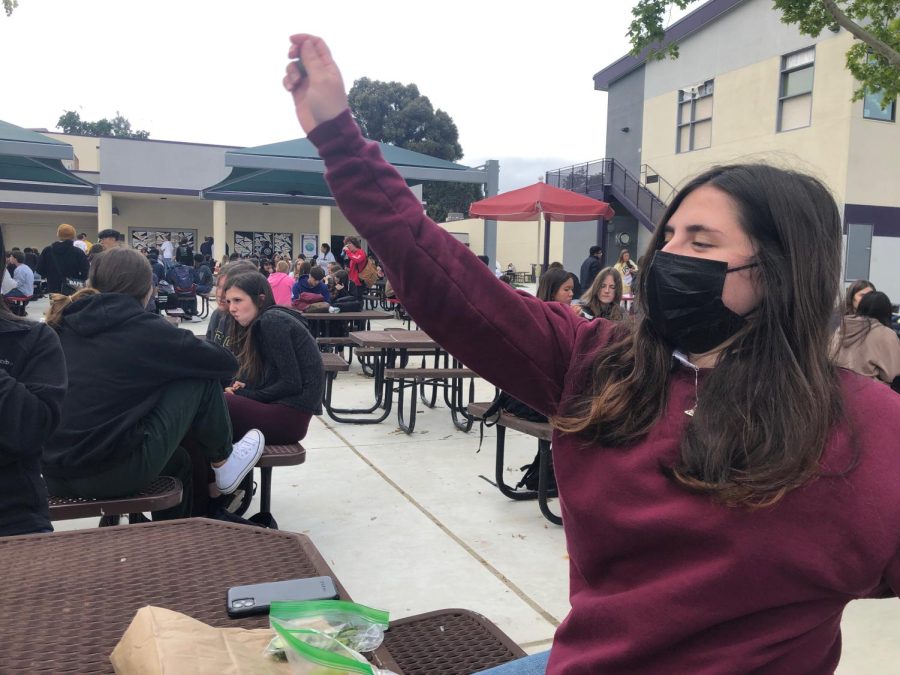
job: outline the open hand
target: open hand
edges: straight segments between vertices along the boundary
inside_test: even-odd
[[[340,71],[332,58],[329,48],[321,38],[307,34],[297,34],[290,37],[291,44],[287,58],[294,59],[300,58],[306,71],[304,76],[294,62],[288,64],[283,82],[284,86],[293,96],[297,116],[303,130],[308,134],[320,124],[334,118],[348,107],[348,99]]]

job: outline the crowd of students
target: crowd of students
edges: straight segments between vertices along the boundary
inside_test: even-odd
[[[218,497],[232,493],[256,464],[266,443],[294,443],[304,438],[312,415],[320,414],[325,378],[319,350],[297,311],[275,305],[271,286],[255,264],[239,262],[220,273],[216,287],[217,303],[206,339],[199,338],[146,309],[166,268],[150,251],[139,251],[118,245],[96,244],[86,250],[74,245],[74,231],[60,227],[60,248],[80,266],[91,257],[84,286],[66,294],[53,292],[45,323],[28,321],[12,316],[5,303],[0,303],[0,414],[6,432],[0,443],[0,536],[51,530],[47,493],[66,497],[113,498],[135,493],[163,474],[180,479],[184,493],[179,505],[153,514],[155,520],[215,513]],[[202,254],[191,256],[200,281],[213,284]],[[168,271],[184,265],[176,259]]]

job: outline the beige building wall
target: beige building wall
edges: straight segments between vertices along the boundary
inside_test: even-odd
[[[531,264],[541,262],[543,253],[543,226],[536,220],[523,222],[497,221],[497,259],[504,271],[510,262],[521,272],[531,272]],[[438,224],[450,233],[462,233],[468,235],[470,248],[476,255],[484,254],[484,220],[475,218],[460,220]],[[554,223],[551,227],[551,241],[550,256],[551,260],[562,260],[563,250],[564,223]]]
[[[642,160],[658,171],[661,176],[677,187],[687,179],[716,164],[744,161],[764,161],[814,174],[826,182],[839,202],[844,203],[847,180],[847,161],[851,139],[851,115],[855,108],[850,102],[854,83],[844,64],[851,37],[843,31],[839,36],[816,43],[811,126],[786,132],[777,133],[778,98],[780,74],[780,55],[728,72],[716,74],[712,63],[708,77],[714,79],[712,138],[710,148],[676,154],[677,106],[677,89],[694,83],[688,82],[672,82],[673,90],[646,100],[644,109]],[[665,61],[647,67],[665,68]]]
[[[896,207],[900,204],[900,197],[897,192],[900,187],[900,122],[888,122],[863,118],[863,101],[853,103],[850,123],[849,146],[847,159],[848,177],[846,188],[846,203]],[[900,102],[895,102],[896,107]]]
[[[41,250],[57,239],[56,233],[59,225],[63,223],[71,224],[79,232],[85,232],[92,243],[96,241],[96,216],[92,214],[70,214],[55,212],[51,212],[16,210],[0,210],[0,225],[3,229],[4,243],[7,249],[31,247]]]
[[[100,139],[96,137],[81,136],[56,133],[45,133],[44,135],[59,141],[73,146],[74,155],[77,161],[72,163],[65,161],[64,165],[71,170],[84,171],[99,172],[100,168],[99,150],[100,144]]]

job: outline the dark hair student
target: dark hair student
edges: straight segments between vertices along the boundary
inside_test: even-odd
[[[245,272],[229,276],[223,290],[231,318],[230,347],[237,357],[239,368],[231,384],[224,390],[235,435],[240,435],[246,428],[259,427],[271,444],[295,443],[305,437],[312,416],[320,414],[325,382],[324,368],[319,350],[299,313],[275,303],[270,285],[264,276],[257,272]]]
[[[228,351],[171,325],[164,317],[143,310],[153,289],[150,262],[135,249],[113,248],[96,256],[90,270],[89,286],[71,296],[51,295],[53,303],[46,322],[57,330],[65,354],[70,394],[64,401],[61,424],[48,441],[42,467],[48,485],[55,496],[114,498],[138,492],[162,474],[181,479],[183,495],[181,504],[153,514],[155,519],[186,517],[192,513],[194,491],[191,459],[183,441],[191,431],[197,450],[214,469],[217,490],[227,494],[234,490],[259,459],[265,438],[255,429],[234,445],[220,381],[232,378],[238,364]]]
[[[844,301],[843,314],[847,315],[856,313],[858,305],[864,296],[869,293],[876,290],[875,286],[870,281],[861,279],[855,281],[847,288]]]
[[[541,300],[548,302],[555,301],[569,303],[573,297],[573,288],[571,283],[568,284],[568,292],[566,293],[564,288],[569,280],[569,274],[561,266],[549,268],[540,277],[536,295]]]
[[[0,297],[0,430],[0,536],[52,531],[48,507],[48,492],[41,475],[41,462],[45,444],[60,422],[63,401],[67,390],[65,359],[57,336],[51,328],[42,323],[25,321],[13,315]],[[0,251],[5,251],[2,228],[0,227]]]
[[[841,652],[840,618],[845,605],[854,598],[895,595],[900,591],[900,481],[890,479],[900,473],[900,398],[883,385],[835,367],[828,356],[829,320],[838,297],[843,226],[835,201],[820,180],[760,163],[716,167],[691,180],[672,201],[641,260],[634,331],[610,321],[587,321],[559,302],[546,302],[503,284],[452,235],[434,224],[375,143],[365,141],[350,112],[340,72],[322,39],[295,34],[287,57],[302,58],[307,74],[288,63],[284,80],[301,125],[325,164],[329,188],[344,216],[384,263],[407,311],[437,343],[489,382],[549,418],[554,427],[553,462],[570,564],[570,612],[557,629],[550,653],[529,657],[548,673],[834,672]]]

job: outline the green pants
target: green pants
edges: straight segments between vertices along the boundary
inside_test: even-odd
[[[146,487],[156,478],[163,475],[177,478],[182,482],[183,498],[179,505],[153,513],[154,520],[161,520],[190,517],[193,499],[191,458],[180,442],[189,434],[193,445],[210,463],[222,461],[230,455],[232,431],[221,383],[215,381],[186,380],[167,384],[155,406],[142,421],[144,436],[142,444],[125,459],[111,467],[99,466],[91,476],[65,479],[45,477],[51,494],[63,497],[83,497],[101,499],[126,497]]]

